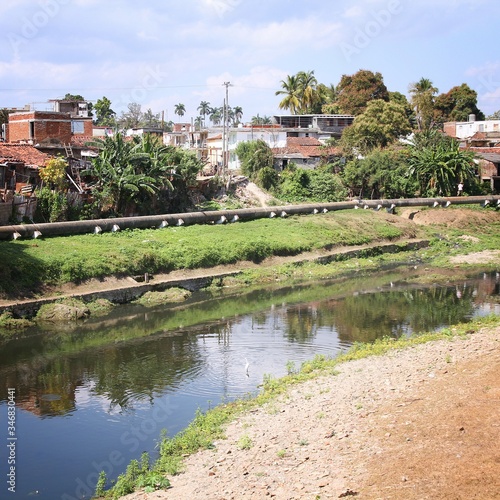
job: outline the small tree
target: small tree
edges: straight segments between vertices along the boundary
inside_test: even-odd
[[[404,107],[393,101],[388,102],[381,100],[374,100],[369,102],[364,113],[357,116],[351,126],[344,129],[342,136],[342,145],[348,149],[355,149],[365,153],[373,149],[381,147],[386,147],[400,137],[408,134],[411,130],[411,125]]]
[[[60,191],[64,189],[67,185],[67,179],[66,172],[67,164],[65,159],[61,157],[56,157],[48,160],[45,166],[41,169],[39,173],[40,177],[43,182],[48,184],[55,189]]]
[[[429,146],[420,147],[410,146],[409,173],[419,184],[421,196],[452,196],[457,194],[457,186],[460,182],[465,185],[465,190],[474,191],[478,190],[478,184],[474,159],[475,155],[472,151],[462,150],[456,140],[435,132],[432,138],[428,138]]]
[[[255,141],[248,141],[239,143],[235,151],[240,160],[242,173],[251,179],[255,180],[259,171],[264,168],[273,168],[274,158],[271,149],[264,141],[259,139]]]

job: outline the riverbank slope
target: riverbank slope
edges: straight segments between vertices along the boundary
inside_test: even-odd
[[[123,497],[128,500],[179,499],[240,499],[244,498],[311,499],[354,497],[362,499],[500,499],[500,427],[498,423],[500,392],[500,326],[469,333],[464,337],[432,342],[378,356],[343,363],[337,367],[337,374],[309,381],[292,388],[278,399],[239,418],[228,426],[225,439],[215,443],[214,449],[205,450],[186,458],[184,473],[170,478],[172,488],[152,493],[139,492]]]

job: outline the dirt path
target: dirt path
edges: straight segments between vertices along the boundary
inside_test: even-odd
[[[337,375],[305,383],[292,389],[277,401],[243,416],[227,428],[227,439],[217,442],[214,450],[204,451],[187,458],[185,472],[171,479],[172,488],[148,494],[140,492],[124,497],[131,500],[176,499],[319,499],[353,497],[363,499],[475,499],[488,500],[500,497],[500,327],[492,331],[471,334],[465,339],[435,342],[381,356],[342,364]],[[243,436],[251,443],[250,449],[242,449],[240,443]]]

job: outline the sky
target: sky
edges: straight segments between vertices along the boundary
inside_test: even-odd
[[[478,93],[478,106],[487,116],[500,109],[500,55],[497,38],[500,15],[500,0],[124,0],[1,0],[0,12],[0,107],[22,107],[29,103],[35,109],[51,109],[50,99],[62,98],[66,93],[78,94],[93,102],[105,96],[112,101],[112,108],[119,116],[131,102],[141,104],[141,109],[163,114],[165,120],[180,121],[174,113],[175,104],[183,103],[187,111],[181,121],[189,121],[197,116],[199,103],[206,100],[213,106],[222,106],[227,88],[229,105],[243,108],[243,121],[250,121],[252,117],[288,113],[278,108],[280,97],[275,95],[285,77],[301,71],[313,71],[319,83],[337,85],[344,74],[351,75],[362,69],[380,72],[389,91],[398,91],[408,96],[408,86],[424,77],[430,79],[441,93],[465,82]]]

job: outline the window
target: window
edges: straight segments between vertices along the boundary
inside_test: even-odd
[[[82,121],[73,121],[71,122],[72,132],[74,134],[83,134],[84,132],[84,122]]]

